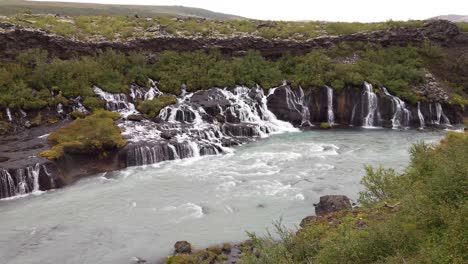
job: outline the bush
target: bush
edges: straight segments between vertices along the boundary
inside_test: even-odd
[[[158,116],[160,111],[165,107],[169,105],[174,104],[178,101],[177,100],[175,96],[169,96],[163,95],[159,97],[152,100],[146,100],[141,102],[138,106],[138,110],[146,116],[144,117],[150,118],[154,118]]]
[[[49,135],[48,139],[54,145],[51,149],[41,153],[42,156],[52,160],[61,158],[65,153],[86,154],[97,154],[101,157],[105,157],[109,151],[123,147],[126,143],[122,136],[119,128],[113,122],[121,117],[117,113],[99,110],[91,115],[83,119],[80,118],[75,120],[69,125],[58,130]]]
[[[86,97],[83,101],[83,106],[84,106],[89,109],[94,110],[99,109],[103,109],[106,103],[99,98],[95,97]]]

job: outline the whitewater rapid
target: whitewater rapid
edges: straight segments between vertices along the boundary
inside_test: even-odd
[[[420,132],[413,130],[401,131],[378,129],[371,130],[357,129],[286,133],[234,148],[233,152],[221,155],[205,156],[129,168],[84,179],[73,186],[19,199],[0,200],[0,263],[10,264],[55,263],[132,263],[133,257],[139,257],[153,262],[170,254],[175,242],[179,240],[189,240],[197,249],[224,242],[238,242],[247,238],[245,231],[264,233],[271,223],[281,218],[286,226],[294,229],[305,216],[313,214],[313,205],[322,194],[344,194],[356,200],[358,191],[362,188],[359,182],[364,173],[363,164],[377,165],[381,164],[401,170],[407,165],[409,157],[408,150],[411,144],[423,140],[430,143],[439,141],[446,131]]]

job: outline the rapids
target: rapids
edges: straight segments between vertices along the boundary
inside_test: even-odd
[[[276,220],[282,219],[283,224],[291,228],[297,226],[302,218],[313,213],[313,205],[322,194],[344,194],[355,200],[362,187],[359,182],[364,172],[363,165],[368,164],[376,166],[380,164],[401,170],[407,165],[409,158],[408,150],[411,144],[419,141],[436,142],[444,135],[444,131],[422,132],[411,130],[400,131],[385,129],[338,129],[334,130],[281,134],[233,148],[231,153],[162,162],[152,165],[133,167],[84,179],[68,187],[25,197],[0,200],[0,263],[10,264],[55,263],[131,263],[134,256],[153,262],[170,254],[174,243],[179,240],[189,240],[197,249],[224,242],[238,242],[247,238],[245,231],[252,231],[262,234]]]

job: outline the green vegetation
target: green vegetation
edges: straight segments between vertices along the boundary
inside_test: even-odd
[[[164,264],[189,264],[208,263],[206,264],[213,263],[223,263],[227,260],[227,256],[224,254],[231,248],[223,248],[215,246],[206,249],[197,251],[191,254],[183,254],[175,256],[168,257]]]
[[[134,5],[115,5],[103,4],[81,3],[49,2],[37,2],[22,0],[0,0],[0,15],[10,15],[20,13],[28,13],[57,14],[72,16],[92,15],[115,16],[159,16],[164,15],[169,16],[189,16],[202,18],[219,19],[239,19],[242,17],[210,11],[205,9],[177,6],[160,6],[154,5],[150,6]]]
[[[188,92],[215,87],[232,87],[236,85],[246,85],[251,87],[257,84],[266,88],[278,86],[286,79],[294,86],[300,86],[304,88],[315,88],[327,85],[339,90],[348,85],[361,86],[364,81],[369,81],[377,87],[384,86],[393,94],[411,102],[415,102],[421,99],[409,89],[413,85],[421,84],[424,80],[424,70],[442,58],[442,54],[438,47],[426,45],[419,47],[390,47],[386,48],[363,45],[349,46],[343,45],[333,49],[325,50],[317,50],[303,56],[284,55],[275,61],[265,59],[258,51],[248,51],[244,57],[226,58],[217,50],[208,51],[182,52],[166,51],[160,54],[155,62],[148,62],[142,54],[132,53],[127,55],[110,50],[100,53],[95,56],[85,56],[68,60],[48,58],[46,51],[34,50],[21,54],[12,62],[0,62],[0,108],[40,109],[48,105],[53,107],[59,103],[67,105],[69,99],[80,95],[84,100],[84,105],[90,109],[101,109],[105,104],[99,99],[95,97],[91,86],[95,85],[108,92],[117,93],[128,93],[130,83],[135,83],[147,87],[149,78],[159,80],[159,87],[162,91],[174,94],[180,94],[181,85],[186,84]],[[456,99],[464,104],[464,88],[454,90],[461,96]],[[353,63],[345,62],[346,58],[353,55],[359,58]],[[141,106],[148,115],[151,101]],[[454,64],[452,72],[467,70]],[[51,91],[58,95],[51,98]],[[462,83],[465,77],[458,77]],[[454,77],[453,82],[459,80]]]
[[[271,235],[261,239],[251,233],[255,251],[247,254],[241,259],[241,264],[261,263],[466,263],[468,259],[467,247],[468,227],[468,201],[467,197],[468,181],[468,133],[449,133],[439,145],[416,144],[411,148],[411,163],[401,176],[391,169],[377,168],[367,168],[367,173],[362,182],[366,188],[360,195],[360,203],[366,206],[352,211],[342,211],[322,217],[300,230],[297,234],[284,228],[280,224],[276,224],[279,240],[273,239]]]
[[[176,98],[177,97],[173,96],[162,95],[152,100],[146,100],[141,102],[138,106],[138,111],[139,111],[144,114],[146,118],[154,118],[159,115],[160,110],[169,105],[174,104],[177,102]]]
[[[468,32],[468,22],[460,22],[456,23],[460,30],[464,32]]]
[[[106,156],[107,151],[113,150],[125,146],[126,142],[121,135],[120,129],[114,125],[114,121],[120,118],[119,114],[102,110],[98,110],[91,115],[84,118],[78,118],[67,126],[59,129],[51,134],[48,138],[53,145],[51,149],[41,153],[42,156],[52,160],[61,158],[66,153],[85,154],[97,154],[101,157]]]
[[[326,35],[343,35],[361,32],[366,32],[404,27],[420,27],[427,21],[391,21],[375,23],[320,22],[316,21],[304,22],[282,21],[267,21],[243,19],[221,20],[200,19],[195,17],[189,18],[178,18],[167,16],[140,17],[136,16],[87,16],[65,17],[49,15],[39,15],[23,13],[0,18],[0,21],[49,31],[64,36],[87,41],[98,41],[103,39],[112,40],[127,40],[135,38],[148,38],[166,35],[171,35],[181,37],[223,37],[243,35],[247,34],[272,39],[286,39],[303,40]]]
[[[321,128],[319,129],[329,129],[332,127],[329,123],[325,122],[322,122],[324,123],[320,123],[319,127]]]

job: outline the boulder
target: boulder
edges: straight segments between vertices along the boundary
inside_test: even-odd
[[[300,225],[301,228],[304,228],[309,225],[315,222],[317,218],[316,216],[309,216],[305,217],[305,218],[301,220]]]
[[[132,114],[128,116],[127,119],[127,120],[132,121],[140,122],[141,121],[144,119],[142,115]]]
[[[320,197],[320,202],[316,205],[315,210],[316,216],[322,216],[338,211],[344,210],[348,210],[352,209],[352,207],[351,202],[349,198],[343,195],[328,195]]]
[[[163,131],[160,135],[160,137],[164,139],[169,140],[175,135],[169,131]]]
[[[175,255],[180,254],[189,254],[192,252],[192,248],[190,243],[186,241],[177,241],[174,246],[175,249],[174,252]]]

